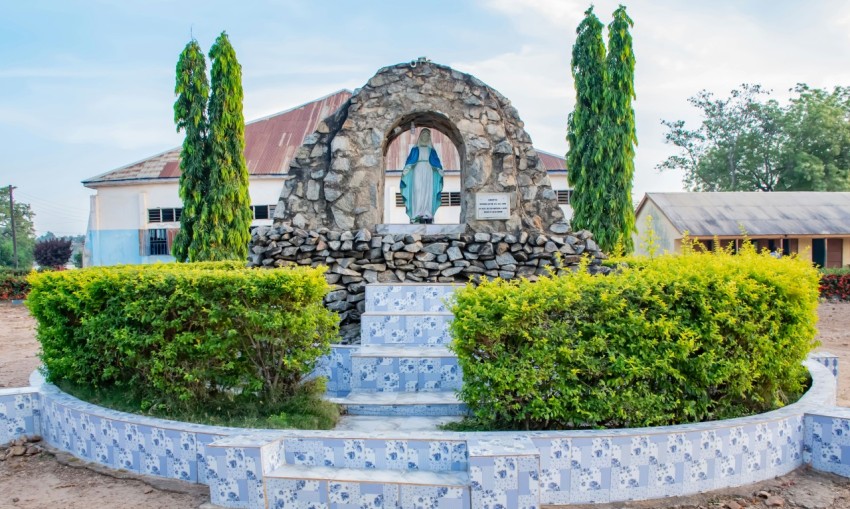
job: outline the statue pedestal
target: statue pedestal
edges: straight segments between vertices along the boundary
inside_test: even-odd
[[[466,230],[466,224],[379,224],[375,226],[377,235],[396,234],[409,234],[434,235],[463,234]]]

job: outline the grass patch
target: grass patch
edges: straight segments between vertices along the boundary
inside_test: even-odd
[[[162,403],[153,403],[143,400],[130,388],[113,386],[97,388],[85,385],[79,385],[66,381],[61,381],[56,384],[62,391],[89,403],[115,410],[147,416],[208,425],[268,429],[331,429],[337,424],[340,414],[339,406],[323,400],[324,382],[316,380],[304,383],[293,396],[273,405],[259,399],[242,395],[220,400],[213,404],[192,410],[171,408]]]

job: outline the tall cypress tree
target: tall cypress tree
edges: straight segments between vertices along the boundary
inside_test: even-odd
[[[604,239],[600,244],[605,249],[611,249],[618,241],[625,253],[631,253],[633,249],[632,234],[635,230],[635,218],[631,195],[634,170],[634,160],[636,139],[634,111],[632,107],[632,100],[635,96],[634,85],[634,72],[635,60],[632,48],[632,38],[629,30],[633,25],[632,19],[627,15],[625,6],[620,5],[613,15],[613,21],[608,25],[609,34],[607,64],[608,85],[605,90],[606,98],[607,120],[605,124],[605,136],[609,145],[608,156],[610,176],[608,192],[609,196],[605,201],[605,218],[607,222]]]
[[[206,65],[205,56],[196,40],[191,40],[180,54],[176,69],[176,79],[175,92],[177,99],[174,105],[174,120],[178,131],[183,130],[185,135],[180,158],[181,175],[179,185],[179,193],[183,203],[183,212],[181,216],[181,226],[172,247],[172,254],[180,262],[195,258],[194,253],[190,252],[196,222],[201,212],[203,199],[206,193],[206,184],[208,180],[207,155],[207,123],[206,106],[209,94],[209,85],[206,74]]]
[[[586,229],[595,233],[597,241],[604,248],[604,213],[603,208],[608,181],[606,146],[603,139],[604,109],[604,92],[607,79],[605,61],[606,52],[602,34],[603,25],[590,7],[585,13],[585,17],[577,28],[577,38],[572,50],[571,68],[576,92],[575,110],[569,115],[567,139],[570,147],[567,154],[568,178],[574,189],[572,203],[573,211],[571,225],[573,229]]]
[[[243,96],[241,68],[226,33],[222,32],[211,49],[209,55],[212,61],[211,76],[211,92],[208,109],[209,123],[208,141],[209,151],[209,176],[207,192],[190,251],[197,253],[197,260],[247,259],[250,236],[249,230],[252,218],[248,188],[248,173],[244,155],[244,120],[242,108]]]

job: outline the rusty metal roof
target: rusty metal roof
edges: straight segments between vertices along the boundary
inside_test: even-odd
[[[281,176],[286,174],[291,160],[306,136],[314,132],[319,122],[339,109],[351,96],[351,91],[342,90],[289,110],[256,120],[245,125],[245,156],[249,174],[253,176]],[[180,176],[179,162],[180,148],[178,147],[146,159],[105,173],[83,181],[84,186],[92,187],[102,183],[132,180],[175,178]]]
[[[647,193],[638,207],[638,213],[650,199],[680,233],[686,231],[692,236],[740,236],[743,229],[749,236],[780,235],[833,235],[850,233],[850,192],[683,192],[679,193]]]
[[[282,176],[286,174],[296,151],[302,144],[305,137],[314,132],[319,122],[339,109],[352,96],[350,91],[342,90],[292,109],[247,123],[245,129],[245,156],[250,176]],[[95,187],[100,184],[116,182],[176,178],[180,175],[179,160],[180,146],[151,157],[82,181],[88,187]],[[388,148],[386,159],[388,171],[398,171],[402,169],[410,149],[417,139],[408,131],[398,136]],[[437,150],[446,171],[459,171],[460,163],[458,151],[449,138],[437,130],[432,130],[432,142]],[[566,162],[564,158],[538,150],[539,158],[547,171],[566,169]]]

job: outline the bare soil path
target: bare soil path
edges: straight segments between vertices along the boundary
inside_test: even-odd
[[[106,471],[80,462],[65,454],[42,453],[35,456],[14,458],[0,462],[0,508],[65,508],[140,509],[144,508],[193,509],[209,502],[207,487],[185,483]],[[596,509],[731,509],[780,507],[802,509],[850,509],[850,480],[800,468],[787,476],[739,488],[659,501],[622,503],[592,507]],[[0,301],[0,387],[19,387],[28,385],[29,374],[38,366],[38,344],[34,336],[34,322],[24,306]],[[822,303],[819,308],[819,339],[822,344],[820,348],[840,356],[839,405],[850,406],[850,303]],[[573,509],[583,509],[588,506],[567,506]]]

